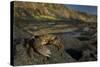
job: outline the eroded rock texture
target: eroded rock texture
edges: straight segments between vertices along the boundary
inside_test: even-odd
[[[36,51],[35,52],[36,48],[35,47],[35,51],[33,48],[26,48],[29,47],[29,46],[28,42],[26,45],[27,45],[26,47],[22,44],[24,44],[24,41],[22,41],[18,43],[17,44],[15,48],[14,64],[15,65],[24,65],[39,64],[47,64],[62,63],[72,62],[87,61],[92,61],[97,60],[96,52],[95,47],[93,48],[91,48],[91,46],[94,47],[93,46],[89,44],[87,46],[87,43],[81,41],[76,38],[71,37],[67,36],[66,36],[63,38],[64,35],[58,35],[56,36],[61,38],[60,39],[64,41],[61,41],[63,46],[63,49],[62,47],[58,49],[59,48],[54,45],[49,43],[46,43],[45,45],[48,50],[50,50],[50,57],[46,56],[44,56],[40,53]],[[38,42],[42,43],[43,41],[42,42],[40,41]],[[60,41],[59,39],[58,43]],[[47,42],[49,42],[48,40]],[[38,43],[37,44],[38,46]]]

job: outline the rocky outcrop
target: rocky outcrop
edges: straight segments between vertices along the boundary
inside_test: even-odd
[[[97,36],[96,31],[97,33],[96,27],[96,23],[92,23],[92,22],[96,22],[96,16],[87,14],[72,10],[66,6],[66,8],[65,9],[65,5],[59,4],[51,4],[33,3],[27,2],[29,3],[23,2],[14,2],[14,20],[15,18],[13,25],[13,47],[15,48],[12,48],[14,52],[14,65],[22,65],[47,64],[62,63],[73,62],[92,61],[96,61],[97,59]],[[38,48],[41,46],[35,46],[38,44],[39,44],[43,46],[46,45],[43,49],[39,50]],[[51,33],[55,35],[51,37],[51,35],[49,38],[48,32],[53,32],[55,33]],[[40,30],[40,32],[35,33],[38,34],[40,35],[34,35],[35,31],[37,31]],[[26,41],[28,38],[28,43],[25,43],[25,39]],[[91,22],[89,23],[80,23],[82,22]],[[57,41],[55,37],[56,36],[58,37]],[[41,21],[43,20],[49,20],[47,21]],[[33,32],[31,33],[27,32],[29,31]],[[25,30],[25,28],[28,29],[30,30]],[[36,37],[40,37],[38,38],[36,40]],[[35,21],[35,20],[39,20],[40,21]],[[68,30],[72,30],[73,31],[68,31]],[[45,34],[42,34],[42,32],[45,33]],[[34,43],[34,41],[36,45],[33,44]],[[59,21],[54,21],[56,20],[58,20]],[[63,32],[58,32],[60,31],[62,31]],[[46,33],[48,35],[45,35]],[[56,32],[53,31],[58,31]],[[31,37],[34,36],[33,38]],[[53,21],[51,21],[52,19]],[[55,38],[52,38],[53,37]],[[61,46],[62,45],[64,46]]]
[[[34,65],[39,64],[48,64],[61,63],[71,62],[75,62],[76,60],[73,58],[67,53],[62,49],[58,50],[58,48],[52,45],[48,45],[48,49],[49,48],[51,52],[51,56],[49,57],[41,56],[43,55],[39,54],[31,49],[30,48],[31,52],[32,53],[28,54],[30,52],[27,52],[27,49],[21,44],[20,44],[16,46],[16,54],[14,58],[14,65],[29,65],[32,64],[32,65],[36,64]]]
[[[31,48],[32,49],[27,49],[25,46],[24,48],[23,41],[19,41],[19,43],[17,43],[17,44],[14,50],[15,50],[14,61],[14,65],[29,65],[33,64],[31,65],[38,64],[47,64],[62,63],[74,62],[91,61],[96,61],[97,59],[97,50],[94,50],[95,47],[93,48],[90,47],[94,47],[88,43],[81,41],[76,38],[63,35],[56,35],[60,37],[63,42],[62,43],[64,46],[64,48],[60,48],[58,51],[58,48],[56,46],[52,45],[47,45],[47,46],[50,51],[51,52],[50,57],[47,57],[42,55],[35,51]]]
[[[92,15],[85,13],[73,10],[74,9],[69,8],[69,7],[62,4],[54,4],[40,3],[25,2],[14,2],[14,9],[15,13],[14,11],[14,16],[20,19],[22,18],[22,19],[26,20],[27,19],[28,21],[29,18],[32,19],[36,20],[34,19],[39,20],[45,20],[47,19],[50,20],[48,19],[53,20],[60,20],[71,19],[80,20],[84,22],[96,22],[97,20],[96,21],[97,17],[94,15]]]

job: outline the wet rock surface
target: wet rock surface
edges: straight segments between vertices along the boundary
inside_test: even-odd
[[[50,4],[51,5],[37,3],[33,3],[15,2],[14,5],[14,11],[13,22],[12,21],[13,25],[13,48],[10,48],[14,50],[12,52],[14,55],[14,65],[18,65],[16,66],[23,65],[27,65],[44,64],[49,64],[62,63],[75,62],[92,61],[96,61],[97,59],[97,15],[93,15],[86,13],[75,11],[71,9],[67,5],[66,8],[63,4],[59,5],[55,4],[56,5]],[[47,43],[52,45],[47,45],[46,46],[48,51],[41,50],[40,50],[40,54],[39,51],[35,51],[33,48],[38,46],[35,46],[28,44],[30,43],[25,43],[24,40],[26,39],[30,40],[32,37],[32,36],[48,34],[55,34],[61,40],[55,42],[60,42],[62,43],[59,45],[63,45],[64,47],[59,49],[55,46],[53,45],[54,43],[55,41],[53,41],[53,44],[51,43]],[[50,57],[45,57],[49,54],[44,54],[43,52],[43,51],[49,53],[50,55]],[[42,41],[37,41],[36,44],[38,43],[38,44]],[[47,44],[45,41],[43,42],[43,44]],[[42,40],[44,40],[44,39],[43,37]],[[38,50],[37,48],[34,49]],[[31,46],[30,47],[30,48],[27,47]],[[32,42],[33,44],[33,41]],[[57,46],[57,43],[56,44]],[[26,45],[28,46],[25,46]],[[51,51],[51,54],[50,53]],[[42,51],[42,53],[41,52]]]
[[[47,45],[48,48],[51,52],[50,57],[46,57],[33,50],[32,48],[28,49],[23,45],[24,43],[24,41],[23,40],[27,38],[28,38],[32,37],[28,34],[24,32],[19,28],[19,30],[15,25],[13,36],[14,36],[13,39],[13,43],[14,49],[13,47],[14,53],[14,65],[26,65],[47,64],[63,63],[74,62],[79,62],[92,61],[96,61],[97,59],[97,31],[95,27],[94,30],[91,26],[90,28],[80,27],[83,25],[80,25],[79,29],[76,31],[69,32],[65,33],[57,33],[53,34],[60,38],[60,40],[61,44],[65,47],[64,48],[60,48],[58,51],[58,48],[56,46],[52,45]],[[47,37],[46,35],[45,39]]]
[[[72,37],[67,36],[63,34],[58,34],[57,37],[58,35],[61,39],[62,41],[62,43],[64,46],[65,47],[58,50],[59,49],[55,46],[51,45],[47,45],[47,46],[51,52],[51,53],[50,57],[47,57],[43,56],[32,49],[30,49],[29,48],[30,52],[26,51],[29,50],[26,48],[24,47],[23,42],[24,41],[22,41],[18,39],[17,38],[16,45],[16,46],[14,50],[15,50],[14,61],[14,65],[27,65],[36,64],[34,65],[39,64],[50,64],[61,63],[76,62],[91,61],[96,61],[97,59],[97,52],[96,47],[92,45],[89,43],[87,42],[89,41],[80,41],[79,39]]]
[[[36,64],[49,64],[53,63],[51,64],[58,63],[64,63],[69,62],[73,62],[77,61],[73,58],[67,53],[62,49],[58,50],[57,47],[50,45],[48,45],[48,47],[50,50],[52,54],[51,53],[51,57],[46,57],[39,54],[31,49],[31,56],[28,55],[27,50],[22,44],[20,44],[16,46],[16,53],[14,61],[15,65],[23,65]]]

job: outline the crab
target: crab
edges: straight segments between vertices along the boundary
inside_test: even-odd
[[[50,50],[47,46],[48,45],[52,45],[57,47],[58,49],[59,51],[59,49],[64,47],[59,37],[55,35],[51,34],[47,34],[43,35],[38,36],[40,35],[37,36],[34,36],[30,38],[26,39],[24,39],[24,46],[28,48],[27,49],[28,53],[32,52],[30,50],[31,48],[36,52],[39,54],[41,54],[43,56],[48,57],[52,57],[50,55],[52,54]]]

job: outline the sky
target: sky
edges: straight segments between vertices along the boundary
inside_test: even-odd
[[[82,5],[66,5],[73,9],[83,12],[86,12],[87,13],[96,15],[97,13],[97,7],[96,6],[92,6]]]

